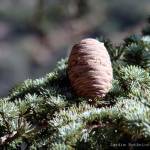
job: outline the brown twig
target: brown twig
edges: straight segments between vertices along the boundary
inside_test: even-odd
[[[0,138],[0,145],[4,145],[12,141],[18,137],[19,135],[17,131],[14,131],[10,134],[4,135],[4,136]]]

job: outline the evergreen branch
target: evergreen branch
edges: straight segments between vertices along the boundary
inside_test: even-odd
[[[4,125],[6,128],[8,132],[10,132],[10,128],[9,124],[5,118],[4,114],[5,115],[3,112],[0,112],[0,114],[3,120],[4,124]]]
[[[10,101],[12,101],[18,98],[22,98],[26,95],[25,94],[33,92],[31,93],[41,93],[39,92],[43,90],[42,89],[46,88],[46,86],[56,83],[58,83],[57,79],[58,80],[61,79],[66,71],[67,63],[66,64],[67,59],[65,59],[58,62],[57,67],[53,72],[49,73],[43,78],[38,79],[34,80],[29,79],[25,81],[20,85],[15,87],[11,92],[10,96],[7,99]],[[63,62],[63,66],[62,64]]]
[[[88,149],[92,150],[99,149],[109,149],[112,143],[128,143],[137,142],[150,143],[150,71],[150,36],[140,36],[134,35],[125,39],[124,43],[118,46],[114,46],[109,40],[103,40],[109,52],[112,61],[114,72],[114,79],[112,88],[105,98],[101,99],[89,100],[89,99],[77,97],[72,91],[70,83],[67,74],[67,59],[58,62],[56,69],[41,79],[31,80],[27,80],[23,83],[14,89],[12,91],[8,97],[0,100],[0,144],[3,148],[16,149],[25,143],[27,144],[29,149],[64,149],[64,150],[68,149],[73,150]]]

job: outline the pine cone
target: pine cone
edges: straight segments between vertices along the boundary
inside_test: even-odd
[[[68,63],[68,75],[72,86],[78,96],[88,97],[89,98],[104,97],[106,94],[110,89],[112,84],[112,80],[113,76],[111,63],[109,55],[103,43],[91,38],[87,38],[89,39],[84,39],[79,42],[79,43],[74,45],[71,52]]]

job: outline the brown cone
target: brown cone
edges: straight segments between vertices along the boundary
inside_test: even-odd
[[[80,96],[92,98],[100,97],[104,97],[106,94],[110,89],[112,84],[112,80],[113,76],[111,63],[109,55],[103,43],[91,38],[87,38],[89,39],[84,39],[82,40],[77,44],[73,46],[69,59],[68,64],[68,75],[72,86],[77,95]]]

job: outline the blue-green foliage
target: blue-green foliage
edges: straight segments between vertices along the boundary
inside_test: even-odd
[[[111,57],[114,73],[113,86],[105,98],[95,99],[92,103],[90,99],[76,96],[76,95],[72,89],[67,74],[67,59],[64,59],[59,62],[53,72],[40,79],[33,80],[29,79],[13,89],[9,95],[9,96],[0,100],[0,144],[2,149],[41,149],[64,150],[99,150],[118,149],[121,147],[116,147],[115,144],[124,144],[128,148],[128,143],[150,144],[150,36],[133,36],[127,37],[122,45],[115,46],[109,41],[103,40]]]

